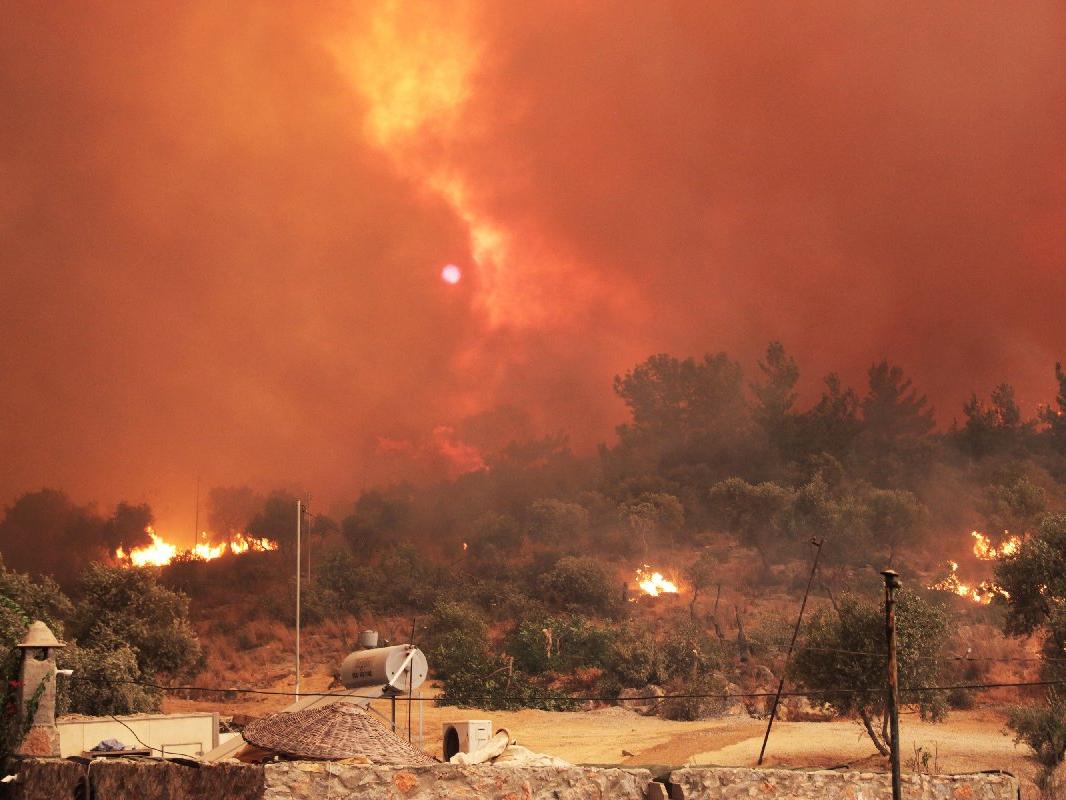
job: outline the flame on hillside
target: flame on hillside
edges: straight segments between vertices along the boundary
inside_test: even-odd
[[[932,589],[951,592],[979,604],[989,604],[995,596],[1010,597],[1006,591],[989,580],[978,582],[963,581],[958,574],[959,563],[953,561],[948,561],[949,573],[945,578],[928,587]],[[1004,530],[1005,538],[998,546],[992,545],[990,538],[981,532],[975,530],[970,532],[974,540],[973,553],[980,561],[991,561],[1001,557],[1015,555],[1019,550],[1023,539]]]
[[[645,563],[635,571],[639,587],[643,593],[654,597],[663,594],[677,594],[679,590],[675,582],[665,579],[663,575]]]
[[[991,584],[987,582],[976,585],[962,582],[957,573],[959,564],[951,560],[948,564],[950,571],[945,578],[933,584],[928,588],[936,590],[947,591],[980,604],[986,604],[990,603],[995,592]]]
[[[122,565],[135,567],[168,565],[180,552],[189,553],[205,560],[212,560],[229,553],[237,555],[250,551],[265,551],[276,550],[278,546],[277,542],[264,538],[255,538],[238,532],[227,541],[214,544],[205,541],[197,544],[190,550],[179,551],[178,547],[168,542],[156,533],[151,525],[144,529],[152,541],[149,545],[133,548],[127,553],[123,547],[117,548],[114,555],[117,561]]]
[[[1015,555],[1019,551],[1022,541],[1021,537],[1014,535],[1009,535],[1009,531],[1004,531],[1006,537],[998,547],[993,546],[988,536],[975,530],[970,533],[975,541],[973,547],[974,555],[981,560],[994,560],[999,557]]]

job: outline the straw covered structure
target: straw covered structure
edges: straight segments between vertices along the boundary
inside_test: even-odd
[[[416,766],[436,763],[431,758],[391,731],[388,726],[360,707],[346,702],[338,702],[326,706],[299,711],[278,713],[250,723],[243,731],[244,739],[253,746],[295,759],[336,760],[352,758],[365,758],[370,764],[386,766]]]

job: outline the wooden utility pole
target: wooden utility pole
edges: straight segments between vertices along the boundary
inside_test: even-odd
[[[890,719],[890,747],[893,800],[901,800],[901,773],[900,766],[898,677],[895,614],[895,593],[901,586],[898,574],[889,568],[880,573],[884,577],[885,589],[885,604],[886,636],[888,652],[887,668],[888,674],[888,711]]]

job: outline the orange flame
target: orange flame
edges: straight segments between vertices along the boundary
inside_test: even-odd
[[[975,540],[973,548],[974,555],[981,560],[994,560],[1000,557],[1015,555],[1019,550],[1022,540],[1018,535],[1010,536],[1008,531],[1003,531],[1007,538],[997,547],[993,546],[988,536],[975,530],[970,533]]]
[[[120,561],[127,561],[134,567],[151,566],[161,566],[168,563],[174,558],[178,551],[176,546],[170,544],[157,535],[152,526],[146,526],[145,531],[151,539],[151,544],[146,546],[132,549],[127,555],[121,546],[115,551],[115,557]]]
[[[677,585],[672,581],[665,579],[661,572],[655,571],[646,563],[636,570],[636,575],[639,587],[645,594],[655,597],[665,594],[675,594],[679,592]]]
[[[179,554],[179,548],[163,539],[149,526],[144,529],[151,539],[151,545],[132,548],[128,553],[121,547],[117,548],[114,554],[117,561],[124,566],[142,567],[147,566],[166,566]],[[208,561],[221,557],[228,552],[236,556],[249,551],[267,551],[279,549],[277,542],[264,538],[256,538],[238,532],[225,542],[214,544],[205,541],[197,544],[190,550],[180,551],[190,553]]]
[[[962,582],[957,574],[958,562],[948,561],[950,572],[944,579],[933,584],[929,588],[934,590],[947,591],[981,604],[987,604],[991,602],[993,592],[985,590],[986,584],[975,586]]]
[[[958,574],[959,564],[953,560],[946,563],[950,571],[945,578],[930,585],[930,589],[950,592],[976,603],[987,605],[997,596],[1009,598],[1009,593],[988,579],[975,584],[962,581]],[[992,560],[998,557],[1016,553],[1022,541],[1018,536],[1009,537],[997,548],[992,546],[988,537],[977,531],[972,531],[971,535],[975,541],[973,548],[974,555],[981,560]]]

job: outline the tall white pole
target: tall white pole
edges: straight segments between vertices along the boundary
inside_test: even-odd
[[[302,501],[297,499],[296,553],[296,643],[295,647],[296,667],[295,692],[298,699],[300,695],[300,663],[301,601],[301,535],[302,513]]]

